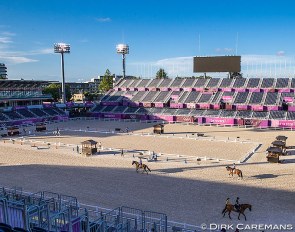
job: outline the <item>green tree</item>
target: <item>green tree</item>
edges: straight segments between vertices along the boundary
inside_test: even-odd
[[[229,77],[232,79],[237,78],[243,78],[243,74],[239,72],[231,72],[233,73],[229,73]]]
[[[107,69],[101,82],[100,81],[99,89],[101,93],[105,93],[109,90],[113,88],[113,76],[109,70],[110,69]]]
[[[61,84],[59,83],[52,83],[43,89],[43,94],[51,94],[51,95],[55,102],[58,102],[61,97]],[[68,101],[70,100],[72,96],[70,92],[70,89],[68,85],[66,85],[66,100]]]
[[[164,69],[160,68],[157,72],[156,75],[156,79],[167,79],[168,77],[168,76]]]

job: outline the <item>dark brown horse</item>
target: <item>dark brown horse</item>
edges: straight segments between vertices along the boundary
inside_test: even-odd
[[[243,175],[241,170],[227,166],[226,165],[226,170],[229,171],[229,175],[233,176],[233,174],[237,174],[240,178],[243,178]]]
[[[222,212],[224,218],[225,215],[227,211],[230,219],[231,219],[230,213],[233,211],[239,213],[238,218],[240,221],[240,214],[244,215],[245,219],[246,220],[247,220],[245,215],[244,212],[248,207],[251,212],[252,208],[252,205],[248,204],[241,204],[238,211],[233,204],[228,204],[228,205],[227,204],[225,208]]]
[[[135,163],[136,168],[136,172],[138,172],[139,169],[142,169],[142,173],[146,172],[148,175],[148,171],[151,172],[151,171],[147,165],[145,164],[140,165],[140,163],[136,161],[133,161],[132,164],[133,166]]]

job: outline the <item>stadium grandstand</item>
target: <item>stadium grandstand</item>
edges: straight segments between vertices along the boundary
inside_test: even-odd
[[[182,78],[184,79],[143,79],[139,80],[123,79],[115,84],[113,89],[108,92],[95,107],[92,108],[90,115],[95,117],[125,119],[152,120],[162,120],[172,122],[193,122],[199,124],[240,125],[253,126],[263,128],[275,127],[276,128],[295,128],[295,107],[294,96],[295,78],[241,78],[231,79],[227,78],[191,79]]]
[[[52,82],[45,81],[23,80],[0,80],[0,122],[1,126],[7,126],[14,125],[27,124],[34,123],[46,120],[55,120],[66,117],[65,112],[59,109],[53,104],[44,104],[47,102],[52,101],[52,96],[49,94],[43,94],[42,89],[46,86]]]

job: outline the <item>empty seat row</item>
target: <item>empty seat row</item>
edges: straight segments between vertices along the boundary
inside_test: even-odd
[[[200,78],[195,79],[193,78],[176,78],[174,79],[126,79],[120,82],[116,87],[123,88],[141,88],[145,87],[152,88],[162,88],[166,87],[173,88],[219,88],[227,88],[231,87],[236,88],[287,88],[289,87],[294,88],[295,86],[295,80],[293,77],[289,83],[290,78],[237,78],[233,79],[227,78],[212,78],[208,79]],[[291,83],[291,86],[288,85]]]
[[[294,100],[295,95],[294,92],[284,92],[280,93],[276,92],[234,92],[230,91],[221,92],[223,91],[211,92],[187,91],[182,91],[176,90],[178,91],[119,91],[123,96],[116,95],[105,97],[100,102],[108,102],[117,101],[121,97],[124,101],[141,102],[149,102],[166,103],[170,100],[175,103],[209,103],[218,104],[221,99],[225,99],[232,104],[248,104],[253,105],[257,104],[272,105],[280,105],[283,100],[287,97]],[[49,111],[43,110],[50,115],[55,115],[55,112]],[[42,112],[32,112],[42,117]]]

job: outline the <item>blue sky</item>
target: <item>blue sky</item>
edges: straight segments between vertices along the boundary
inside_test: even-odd
[[[272,1],[256,0],[208,0],[204,1],[192,0],[146,0],[138,1],[128,0],[122,1],[105,0],[0,0],[0,62],[5,63],[8,68],[8,78],[13,79],[25,79],[60,80],[60,56],[53,53],[53,44],[57,42],[63,42],[71,44],[71,53],[65,56],[65,69],[66,79],[70,81],[85,81],[104,73],[107,68],[113,73],[120,75],[122,71],[121,57],[116,53],[115,46],[119,43],[128,43],[131,51],[126,60],[126,75],[135,75],[143,77],[152,77],[160,67],[164,68],[171,77],[192,75],[192,57],[198,55],[234,55],[237,49],[237,54],[242,56],[242,70],[245,76],[294,76],[295,70],[295,15],[294,11],[295,2],[291,0]]]

